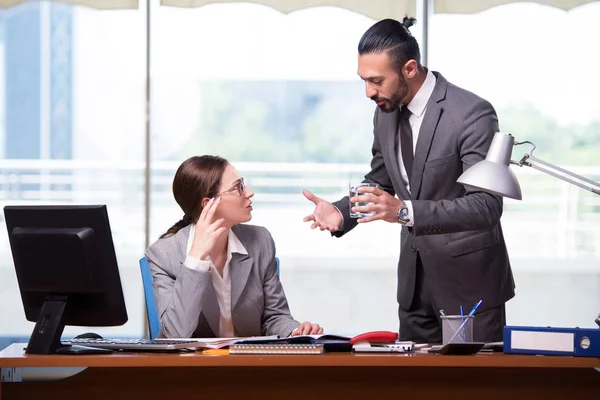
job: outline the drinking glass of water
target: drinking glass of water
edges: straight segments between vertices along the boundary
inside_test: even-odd
[[[370,187],[374,187],[379,188],[379,185],[376,183],[365,182],[355,183],[350,182],[349,187],[350,214],[350,218],[360,218],[367,217],[371,216],[375,214],[374,212],[353,212],[351,207],[367,206],[365,205],[375,204],[372,202],[354,202],[350,201],[351,198],[358,194],[357,189],[365,186]],[[363,193],[360,195],[366,195],[368,196],[372,194],[368,193]]]

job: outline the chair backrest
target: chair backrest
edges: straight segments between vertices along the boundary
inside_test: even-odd
[[[154,293],[153,280],[148,261],[144,256],[139,261],[143,284],[147,316],[149,328],[149,333],[150,339],[154,339],[157,337],[160,330],[160,324],[156,302]]]

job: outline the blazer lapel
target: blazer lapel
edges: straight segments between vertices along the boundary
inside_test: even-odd
[[[217,337],[219,333],[220,317],[220,309],[214,288],[211,281],[211,284],[207,285],[205,294],[204,295],[204,303],[202,309],[202,311],[207,321],[210,328]]]
[[[411,189],[412,199],[416,200],[418,198],[422,184],[423,173],[425,165],[433,140],[443,109],[439,102],[444,101],[448,83],[440,74],[433,72],[436,76],[436,84],[433,92],[428,102],[423,121],[419,132],[413,164],[411,184]]]
[[[202,311],[212,332],[216,335],[218,335],[219,330],[220,310],[213,285],[212,282],[206,287],[206,291],[204,295]],[[184,260],[187,254],[187,245],[191,230],[191,225],[188,225],[180,230],[177,234],[181,236],[178,242],[178,249],[180,253],[180,259]],[[182,263],[181,268],[187,268]]]
[[[398,151],[399,147],[398,122],[399,111],[398,110],[392,113],[385,114],[382,123],[386,125],[383,126],[383,132],[387,132],[387,138],[382,145],[386,148],[381,150],[388,153],[388,158],[391,162],[391,166],[385,165],[399,198],[404,199],[411,198],[402,179],[399,166]]]
[[[183,261],[186,257],[187,253],[187,245],[191,230],[191,224],[181,229],[176,233],[176,240],[177,246],[179,253],[179,259]]]
[[[247,283],[253,262],[253,259],[246,254],[232,253],[232,258],[230,262],[231,286],[231,310],[233,311],[242,294]]]

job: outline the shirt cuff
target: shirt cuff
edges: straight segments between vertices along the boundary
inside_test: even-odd
[[[342,219],[342,221],[339,227],[338,226],[336,231],[340,231],[344,225],[344,217],[341,211],[333,204],[332,204],[336,209],[340,215]]]
[[[194,270],[207,272],[209,271],[211,262],[210,259],[206,260],[201,260],[192,256],[188,255],[185,260],[184,262],[184,266],[190,269]]]
[[[404,203],[406,206],[408,210],[408,216],[409,220],[405,225],[409,227],[412,227],[414,224],[414,212],[411,201],[409,200],[405,200]]]

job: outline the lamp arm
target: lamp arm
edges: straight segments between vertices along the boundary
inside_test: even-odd
[[[587,178],[547,162],[528,154],[527,154],[518,162],[512,162],[515,164],[522,166],[528,166],[545,173],[567,182],[596,194],[600,196],[600,183]],[[585,182],[589,184],[589,185],[579,182],[566,176],[561,175],[553,171],[552,169],[559,171],[564,174],[568,175]],[[532,163],[532,162],[541,164],[541,166]]]

